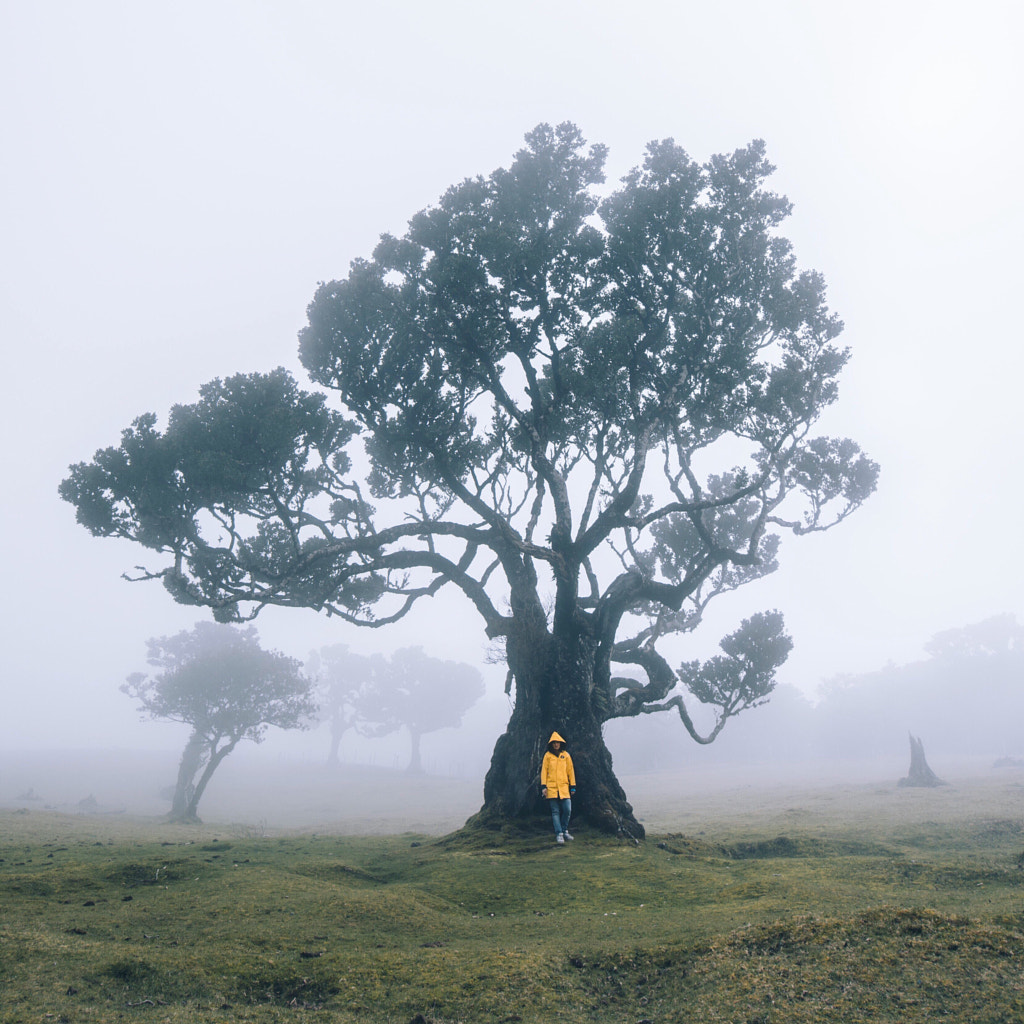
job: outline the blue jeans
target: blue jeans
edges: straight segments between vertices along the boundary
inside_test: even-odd
[[[551,812],[553,825],[556,834],[567,833],[571,814],[571,798],[557,799],[559,798],[550,799],[549,797],[548,801]]]

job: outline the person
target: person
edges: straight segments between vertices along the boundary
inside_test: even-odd
[[[576,789],[573,761],[568,751],[564,749],[565,741],[557,732],[553,732],[549,740],[547,750],[542,761],[541,776],[542,796],[548,800],[557,843],[561,844],[574,838],[568,831],[571,814],[571,798]]]

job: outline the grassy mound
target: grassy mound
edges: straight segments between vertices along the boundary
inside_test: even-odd
[[[581,832],[574,843],[558,846],[541,829],[470,829],[439,839],[421,835],[358,838],[302,834],[258,835],[223,828],[171,826],[156,821],[62,816],[0,812],[0,933],[1,1023],[128,1020],[177,1024],[187,1021],[407,1022],[708,1021],[734,1022],[1011,1021],[1023,1019],[1024,872],[1018,867],[1022,832],[1011,819],[954,820],[844,829],[833,825],[781,832],[705,826],[705,835],[662,834],[640,845]]]

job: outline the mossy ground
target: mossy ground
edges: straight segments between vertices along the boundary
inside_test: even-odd
[[[546,831],[477,832],[452,836],[343,837],[298,833],[260,835],[246,829],[10,811],[0,813],[0,1022],[185,1021],[391,1022],[520,1021],[666,1022],[1013,1021],[1024,1019],[1024,830],[1016,816],[992,817],[990,804],[926,797],[901,825],[888,815],[872,825],[868,792],[853,827],[841,818],[789,814],[704,823],[703,834],[653,834],[640,846],[581,832],[575,842],[558,848]]]

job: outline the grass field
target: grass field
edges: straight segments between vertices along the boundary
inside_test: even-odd
[[[1024,835],[1021,778],[993,773],[934,790],[901,790],[890,784],[778,789],[743,787],[678,801],[668,780],[647,779],[649,840],[639,845],[580,832],[575,842],[558,848],[539,822],[535,832],[371,835],[243,825],[168,826],[156,818],[65,814],[22,808],[0,811],[0,1022],[106,1021],[471,1022],[793,1022],[922,1021],[1007,1022],[1024,1020]]]

